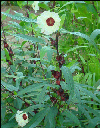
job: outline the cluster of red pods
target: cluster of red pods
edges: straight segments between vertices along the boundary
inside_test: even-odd
[[[56,84],[60,86],[60,88],[58,90],[54,89],[54,92],[57,93],[58,96],[60,96],[62,101],[65,101],[69,99],[69,96],[67,92],[66,94],[62,88],[61,89],[60,81],[64,81],[65,83],[65,80],[61,78],[62,74],[61,69],[59,73],[59,71],[51,70],[52,74],[54,77],[55,79],[56,77]],[[60,69],[61,67],[65,62],[64,58],[62,54],[56,56],[56,60],[58,61],[59,67]],[[51,45],[57,48],[57,44],[56,41],[51,38],[50,37],[51,43]],[[57,98],[53,97],[50,97],[50,98],[52,102],[52,103],[56,103],[57,102]]]
[[[4,41],[4,48],[7,48],[9,52],[9,55],[12,59],[13,52],[11,48],[10,49],[9,51],[8,46],[9,46],[6,41]],[[6,63],[7,61],[9,65],[12,65],[12,62],[11,61],[6,59]]]
[[[68,100],[69,96],[68,93],[64,93],[64,90],[61,88],[60,81],[64,81],[65,83],[65,80],[61,78],[62,74],[60,69],[60,72],[52,70],[51,69],[52,74],[54,77],[55,79],[56,77],[56,84],[60,86],[60,88],[58,90],[54,89],[54,92],[57,93],[58,96],[60,96],[62,101],[64,101]],[[54,97],[52,97],[50,98],[53,103],[56,103],[57,101],[58,100]]]

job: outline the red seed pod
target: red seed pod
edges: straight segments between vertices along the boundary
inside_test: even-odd
[[[4,47],[7,48],[8,46],[8,44],[6,43],[4,43]]]
[[[33,111],[35,114],[39,112],[37,111],[40,109],[36,108],[38,109],[34,109],[34,111]]]
[[[57,32],[57,35],[60,36],[60,32]]]
[[[9,61],[8,64],[11,65],[12,65],[11,61]]]
[[[20,86],[22,86],[22,80],[20,83]]]
[[[9,55],[13,55],[13,51],[11,49],[9,52]]]
[[[36,64],[36,63],[35,59],[33,63]]]
[[[54,47],[56,43],[56,41],[52,40],[54,41],[51,41],[51,43]]]
[[[61,56],[63,55],[58,55],[56,58],[57,61],[61,64],[63,64],[65,62],[64,57]]]
[[[28,107],[30,106],[30,104],[26,102],[25,101],[25,106]]]
[[[62,101],[65,101],[65,97],[61,96]]]
[[[58,90],[57,93],[59,97],[60,95],[59,91]]]
[[[58,78],[56,81],[57,86],[58,85],[60,85],[60,80]]]
[[[64,91],[61,87],[57,92],[58,95],[62,96],[64,93]]]
[[[51,71],[53,76],[55,77],[53,78],[59,79],[61,77],[61,73],[57,71],[52,70],[53,71]]]
[[[16,78],[13,78],[13,81],[16,82],[16,79],[15,81]]]

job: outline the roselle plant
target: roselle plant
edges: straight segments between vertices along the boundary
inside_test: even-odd
[[[92,1],[69,1],[27,1],[5,2],[2,1],[1,5],[15,5],[22,10],[26,10],[25,14],[14,11],[15,14],[13,15],[9,13],[10,9],[5,12],[1,12],[2,16],[1,23],[1,39],[3,47],[1,53],[1,77],[1,118],[2,128],[17,128],[21,127],[28,128],[73,128],[99,128],[100,126],[100,62],[99,64],[100,58],[100,43],[99,45],[100,39],[100,20],[99,15],[100,1]],[[7,39],[7,35],[15,37],[15,41],[12,42]],[[12,21],[8,21],[5,26],[4,21],[9,17]],[[20,42],[20,38],[24,40]]]

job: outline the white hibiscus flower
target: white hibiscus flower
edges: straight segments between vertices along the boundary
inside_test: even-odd
[[[23,127],[24,126],[28,123],[28,117],[27,113],[23,113],[23,111],[19,111],[18,109],[16,116],[15,115],[16,121],[17,121],[19,126]]]
[[[39,6],[38,5],[39,1],[34,1],[34,4],[33,2],[32,6],[35,11],[36,14],[37,10],[39,10]]]
[[[38,25],[41,29],[41,33],[43,33],[47,35],[52,34],[54,32],[59,29],[61,19],[59,17],[58,13],[48,11],[44,11],[41,15],[37,17],[37,23]]]

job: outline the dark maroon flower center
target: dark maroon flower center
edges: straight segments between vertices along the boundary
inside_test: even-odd
[[[26,120],[27,118],[26,114],[23,114],[23,119]]]
[[[53,26],[55,22],[55,20],[51,17],[47,19],[46,22],[48,26]]]

